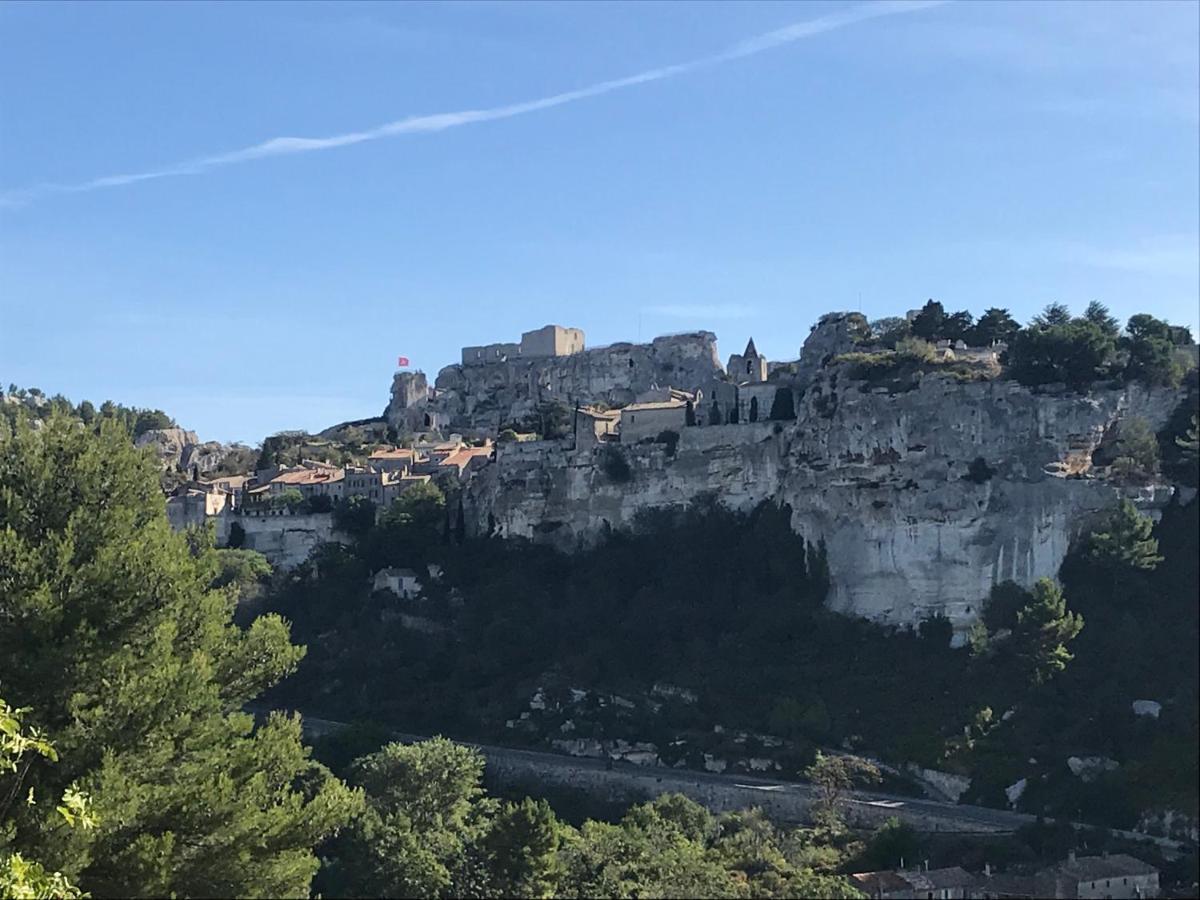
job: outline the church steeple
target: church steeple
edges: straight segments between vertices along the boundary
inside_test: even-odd
[[[745,351],[742,355],[744,358],[757,357],[758,355],[752,336],[748,342]]]

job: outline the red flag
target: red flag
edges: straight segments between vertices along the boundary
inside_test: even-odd
[[[409,358],[401,355],[398,359],[398,367],[405,367],[409,366]]]

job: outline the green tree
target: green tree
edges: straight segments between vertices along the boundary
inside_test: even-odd
[[[421,531],[434,532],[440,529],[445,519],[446,497],[437,485],[431,481],[416,483],[403,492],[379,518],[382,525],[413,528]]]
[[[1020,329],[1019,325],[1012,317],[1007,309],[993,307],[987,309],[975,324],[967,339],[968,343],[974,346],[989,346],[998,342],[1009,342]]]
[[[858,757],[842,755],[828,755],[818,752],[814,762],[805,773],[816,789],[816,796],[812,805],[812,820],[818,827],[833,832],[843,831],[845,827],[842,818],[842,807],[846,793],[859,783],[878,783],[881,779],[879,768],[867,760]]]
[[[936,341],[940,335],[946,317],[943,304],[930,299],[912,320],[910,329],[913,336],[928,341]]]
[[[1115,339],[1120,332],[1120,325],[1117,319],[1111,315],[1108,307],[1098,301],[1091,301],[1084,312],[1083,318],[1095,325],[1105,334]]]
[[[246,534],[244,526],[239,521],[235,521],[230,525],[227,544],[229,549],[238,549],[242,548],[245,542]]]
[[[486,863],[489,894],[502,897],[527,897],[542,898],[555,896],[559,875],[558,849],[563,828],[546,800],[526,798],[518,803],[505,803],[493,818],[481,843]]]
[[[1031,324],[1038,328],[1047,328],[1068,325],[1072,320],[1068,307],[1060,303],[1051,303],[1046,306],[1041,313],[1034,317]]]
[[[336,529],[357,538],[361,538],[375,526],[377,513],[376,505],[367,498],[362,496],[353,496],[338,501],[333,508],[333,522]]]
[[[102,895],[303,895],[318,865],[312,848],[349,819],[357,797],[310,758],[300,741],[300,720],[274,715],[258,729],[241,707],[295,668],[303,651],[289,642],[287,626],[277,617],[260,618],[244,632],[231,623],[232,597],[209,587],[218,570],[211,542],[173,533],[167,523],[155,463],[133,447],[122,425],[103,421],[96,433],[56,416],[36,431],[24,427],[0,446],[0,636],[0,684],[27,702],[60,754],[61,765],[37,776],[38,793],[55,794],[74,782],[92,798],[98,827],[66,838],[47,829],[37,806],[20,810],[15,848],[60,870],[86,890]]]
[[[272,567],[266,557],[256,551],[244,549],[217,549],[214,553],[219,572],[210,584],[213,589],[231,588],[235,597],[244,599],[256,595],[272,573]]]
[[[945,317],[938,338],[953,341],[966,340],[973,334],[974,324],[974,319],[970,311],[958,311]]]
[[[1122,420],[1118,428],[1118,432],[1113,451],[1114,457],[1112,468],[1117,477],[1125,482],[1142,483],[1150,483],[1159,473],[1160,464],[1158,439],[1144,418],[1134,416]]]
[[[854,871],[872,871],[910,867],[916,865],[921,858],[924,850],[920,837],[913,826],[894,817],[889,819],[873,833],[861,855],[855,862]]]
[[[1083,628],[1083,618],[1067,610],[1065,597],[1057,584],[1049,578],[1042,578],[1035,583],[1029,603],[1018,612],[1013,638],[1019,656],[1032,682],[1041,684],[1063,670],[1073,657],[1065,646],[1076,637]]]
[[[1153,522],[1148,516],[1142,515],[1131,501],[1124,499],[1104,522],[1089,534],[1085,541],[1085,556],[1092,563],[1110,570],[1128,569],[1153,571],[1163,559],[1159,552],[1158,540],[1153,536]]]
[[[337,854],[345,883],[340,889],[352,896],[431,897],[478,895],[486,883],[486,861],[482,846],[497,804],[486,797],[480,785],[485,764],[479,751],[439,738],[413,745],[391,743],[353,764],[348,779],[366,792],[366,810],[338,841]],[[509,874],[520,874],[519,866],[508,865]]]
[[[14,841],[16,826],[9,816],[14,804],[19,801],[32,807],[37,801],[31,786],[23,797],[21,790],[35,762],[40,759],[56,762],[57,756],[54,746],[34,729],[27,729],[21,720],[28,710],[11,708],[4,699],[0,697],[0,896],[33,900],[43,898],[72,898],[86,896],[61,873],[48,871],[41,863],[8,849]],[[63,793],[52,827],[78,826],[86,831],[95,827],[96,821],[90,810],[89,800],[72,784]]]
[[[1128,356],[1125,368],[1125,377],[1129,380],[1136,380],[1151,385],[1173,385],[1178,383],[1183,373],[1183,368],[1175,359],[1174,346],[1170,324],[1146,314],[1139,314],[1130,318],[1126,328],[1126,337],[1121,343]]]
[[[1058,322],[1058,316],[1046,314],[1046,324],[1023,329],[1015,335],[1008,349],[1009,373],[1020,383],[1033,386],[1055,382],[1062,382],[1077,390],[1084,390],[1103,375],[1115,352],[1115,342],[1096,325],[1081,318],[1064,323]]]

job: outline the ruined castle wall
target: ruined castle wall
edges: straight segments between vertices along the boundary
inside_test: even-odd
[[[615,407],[633,402],[637,394],[655,385],[690,389],[724,373],[716,354],[716,336],[707,332],[658,338],[649,344],[616,344],[566,355],[531,359],[510,357],[507,362],[484,365],[446,366],[436,379],[437,396],[429,403],[455,428],[496,430],[506,423],[518,421],[532,414],[540,402],[555,401],[571,406],[603,403]]]

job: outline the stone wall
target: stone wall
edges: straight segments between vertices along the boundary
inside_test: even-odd
[[[218,545],[223,547],[228,541],[230,529],[235,521],[241,525],[245,533],[244,547],[261,553],[277,568],[291,568],[306,560],[313,549],[320,544],[330,542],[351,543],[347,536],[335,530],[331,513],[313,513],[301,515],[243,515],[225,514],[213,517]]]
[[[571,407],[599,403],[615,406],[631,403],[637,395],[655,385],[691,389],[724,374],[717,356],[715,335],[709,332],[660,337],[648,344],[616,344],[565,355],[532,359],[514,358],[486,365],[452,365],[441,370],[435,382],[435,397],[425,405],[409,403],[407,398],[394,394],[385,415],[390,423],[400,425],[415,420],[417,410],[431,413],[431,421],[442,422],[447,429],[495,431],[505,424],[519,421],[532,414],[540,402],[555,401]]]

